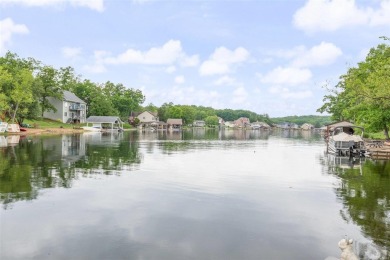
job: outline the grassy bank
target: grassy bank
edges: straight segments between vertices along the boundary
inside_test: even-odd
[[[23,121],[23,124],[27,124],[31,126],[33,128],[74,128],[74,126],[80,126],[80,127],[85,125],[87,124],[78,124],[76,125],[63,123],[53,120],[48,119],[36,120],[27,120],[27,119]]]
[[[82,124],[69,124],[63,123],[53,120],[48,119],[36,120],[26,120],[28,119],[24,120],[23,124],[27,124],[31,126],[33,128],[43,129],[48,128],[62,128],[73,129],[71,128],[86,126],[86,123]],[[124,123],[123,128],[126,129],[130,129],[133,127],[128,124],[129,123]]]

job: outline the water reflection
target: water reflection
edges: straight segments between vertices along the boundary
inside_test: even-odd
[[[0,149],[0,200],[7,208],[7,204],[21,200],[28,200],[37,199],[39,189],[61,187],[67,188],[72,187],[74,179],[91,174],[116,174],[120,171],[125,170],[133,170],[137,165],[141,163],[142,157],[138,150],[138,143],[130,140],[124,140],[123,135],[117,134],[98,133],[96,134],[82,134],[42,137],[30,137],[22,139],[19,143],[11,146],[4,147]]]
[[[0,197],[3,207],[0,211],[4,225],[1,257],[23,259],[31,256],[36,259],[191,259],[324,259],[330,255],[338,256],[337,242],[344,233],[371,240],[375,243],[357,243],[361,258],[372,259],[376,244],[384,250],[389,250],[389,162],[355,161],[344,158],[328,157],[322,153],[326,146],[317,133],[298,131],[244,131],[195,129],[181,132],[126,132],[122,134],[96,133],[47,137],[32,137],[21,139],[18,145],[0,148]],[[15,202],[34,199],[33,203]]]
[[[321,159],[327,173],[337,176],[340,181],[335,188],[338,199],[342,202],[343,208],[340,212],[341,217],[348,223],[353,223],[361,227],[363,234],[373,240],[377,248],[371,244],[357,244],[359,255],[362,259],[390,259],[390,161],[378,161],[355,158],[343,157],[338,157],[331,155],[325,155]]]

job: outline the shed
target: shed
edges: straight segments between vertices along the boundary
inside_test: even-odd
[[[91,116],[87,118],[87,127],[91,126],[90,125],[95,128],[99,128],[102,130],[123,130],[123,123],[119,117],[115,116]]]

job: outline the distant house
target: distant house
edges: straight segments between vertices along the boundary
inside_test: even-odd
[[[205,125],[205,121],[201,120],[196,120],[193,122],[193,126],[196,127],[205,127],[206,123]]]
[[[131,112],[131,113],[128,120],[131,125],[133,123],[135,118],[136,118],[139,120],[140,124],[146,125],[155,124],[159,122],[159,118],[157,112],[143,111],[145,112]]]
[[[270,127],[267,123],[263,122],[259,122],[257,121],[252,123],[251,122],[251,127],[254,129],[270,129]]]
[[[314,128],[314,126],[313,125],[308,123],[304,123],[301,127],[302,130],[313,130]]]
[[[225,122],[223,118],[219,117],[218,118],[219,124],[220,126],[224,126],[225,124]]]
[[[233,128],[235,125],[233,121],[226,121],[225,123],[224,121],[224,126],[229,128]]]
[[[51,97],[48,98],[48,101],[56,108],[57,112],[51,111],[45,111],[42,117],[46,118],[60,121],[64,123],[86,123],[86,117],[87,107],[86,102],[82,100],[73,93],[68,91],[63,91],[63,98],[62,100]]]
[[[240,118],[234,121],[234,125],[237,127],[244,127],[242,128],[249,126],[250,126],[250,122],[249,118],[244,117],[240,117]]]
[[[167,121],[168,129],[173,130],[181,130],[183,124],[182,119],[168,119]]]

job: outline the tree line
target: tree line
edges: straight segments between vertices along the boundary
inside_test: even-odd
[[[81,76],[77,75],[72,67],[63,67],[57,69],[32,58],[21,58],[15,53],[8,52],[2,57],[0,57],[0,120],[22,123],[24,119],[36,119],[42,117],[45,111],[55,111],[55,109],[49,101],[48,97],[53,97],[59,99],[63,99],[63,90],[68,90],[86,102],[88,108],[87,112],[87,116],[92,115],[109,116],[107,115],[118,115],[123,118],[128,117],[130,111],[138,110],[146,98],[141,91],[137,89],[128,88],[120,83],[116,84],[109,81],[102,84],[95,83],[87,79],[81,79]]]
[[[363,126],[368,130],[374,132],[383,131],[387,139],[389,139],[390,117],[390,47],[387,42],[370,49],[370,50],[364,61],[358,63],[356,67],[349,68],[345,74],[341,75],[338,83],[333,87],[328,89],[329,94],[324,96],[324,104],[317,111],[322,113],[326,112],[332,115],[332,119],[337,121],[348,120]],[[389,37],[381,37],[384,41],[390,41]]]
[[[181,118],[186,124],[190,124],[195,120],[203,120],[209,125],[218,125],[218,116],[227,121],[232,121],[242,117],[248,117],[252,121],[264,121],[268,123],[272,123],[267,114],[261,115],[254,112],[245,110],[215,109],[208,107],[189,105],[175,105],[171,103],[165,103],[159,108],[152,103],[142,108],[141,104],[146,100],[141,90],[126,87],[120,83],[116,84],[109,81],[101,84],[93,82],[88,79],[82,79],[71,66],[57,69],[33,58],[21,58],[15,53],[7,52],[0,60],[0,120],[22,123],[24,119],[35,119],[42,118],[45,111],[57,111],[49,101],[49,97],[62,99],[64,90],[70,91],[87,103],[87,116],[94,115],[101,116],[118,115],[126,121],[131,112],[149,111],[158,113],[160,120],[165,121],[169,118]]]
[[[270,119],[276,124],[285,122],[294,123],[301,126],[302,124],[307,123],[312,124],[314,127],[319,128],[325,125],[332,123],[332,120],[330,116],[322,116],[312,115],[302,116],[298,116],[294,115],[296,116],[291,116],[274,118]]]

